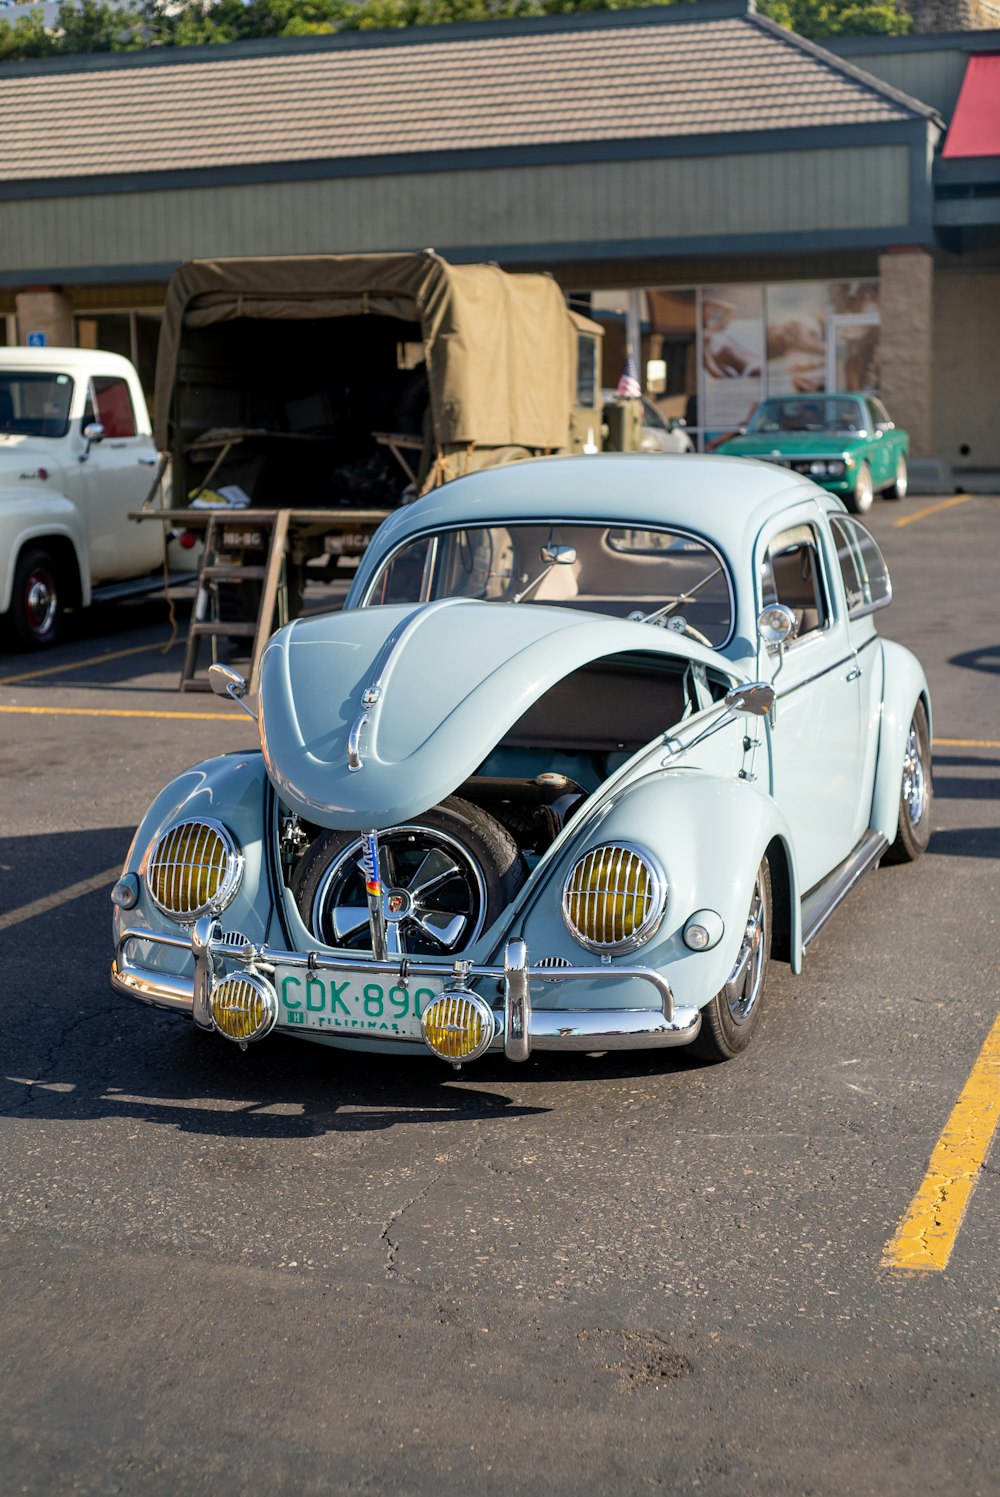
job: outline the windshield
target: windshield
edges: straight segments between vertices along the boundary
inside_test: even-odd
[[[865,415],[861,404],[854,399],[839,397],[814,397],[764,401],[757,409],[747,427],[747,433],[771,434],[781,432],[859,432],[865,429]]]
[[[720,555],[701,539],[675,531],[564,524],[514,524],[444,531],[412,540],[384,563],[367,590],[363,605],[431,602],[450,596],[512,604],[561,606],[627,618],[645,619],[656,613],[656,622],[678,627],[682,619],[716,648],[728,640],[732,624],[732,593],[728,571]]]
[[[64,436],[68,430],[73,381],[69,375],[53,372],[20,372],[0,371],[0,435],[25,435],[56,438]]]

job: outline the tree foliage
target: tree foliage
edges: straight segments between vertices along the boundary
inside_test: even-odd
[[[23,14],[0,22],[0,62],[81,53],[125,51],[152,46],[170,47],[359,30],[368,30],[644,7],[665,0],[137,0],[131,7],[115,8],[101,0],[68,0],[59,7],[57,26],[47,31],[38,10],[25,5]],[[759,0],[762,13],[801,35],[819,40],[843,35],[904,34],[911,22],[896,0]]]

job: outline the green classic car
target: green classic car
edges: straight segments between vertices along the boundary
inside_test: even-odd
[[[891,499],[903,499],[907,491],[908,434],[894,426],[882,402],[876,396],[854,393],[769,398],[759,403],[742,434],[719,444],[717,451],[725,455],[753,457],[782,465],[808,477],[826,489],[839,495],[851,511],[863,514],[871,508],[876,491]]]

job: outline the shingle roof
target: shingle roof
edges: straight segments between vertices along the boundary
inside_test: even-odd
[[[1,181],[81,177],[433,152],[677,137],[815,126],[875,125],[929,115],[925,108],[752,14],[698,17],[640,11],[615,15],[620,24],[558,29],[485,26],[480,37],[465,27],[392,45],[339,45],[250,55],[231,49],[199,49],[197,58],[159,53],[156,66],[118,56],[113,67],[35,68],[25,77],[9,66],[0,70]]]

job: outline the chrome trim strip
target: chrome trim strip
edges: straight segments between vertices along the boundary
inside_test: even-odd
[[[788,697],[798,690],[820,679],[824,676],[846,665],[854,662],[856,652],[852,649],[848,654],[813,674],[791,684],[783,690],[776,690],[776,700],[780,701]]]
[[[885,835],[868,828],[861,841],[849,856],[819,885],[804,897],[801,904],[802,920],[802,943],[805,948],[819,932],[838,906],[864,874],[878,862],[889,844]]]

